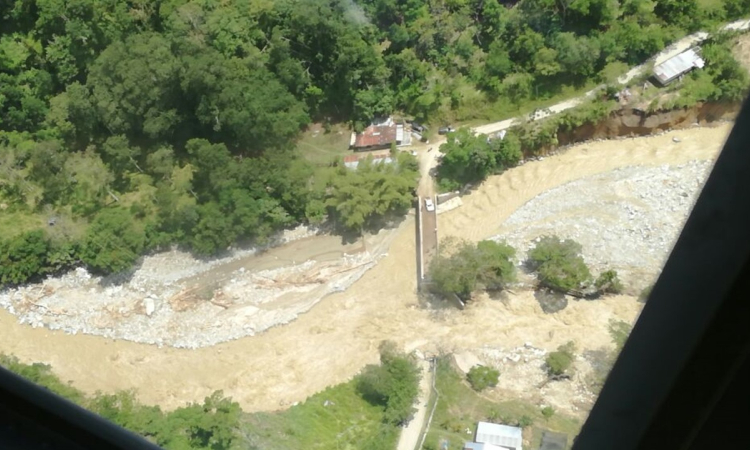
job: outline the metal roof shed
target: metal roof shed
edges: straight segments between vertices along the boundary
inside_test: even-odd
[[[704,68],[705,62],[699,55],[695,49],[690,49],[682,53],[673,57],[654,68],[654,73],[656,78],[660,84],[665,85],[669,83],[678,77],[688,72],[694,68]]]
[[[475,442],[491,444],[499,446],[504,449],[511,450],[522,450],[522,428],[484,422],[479,422],[477,428]]]
[[[465,442],[463,450],[505,450],[505,448],[491,444],[481,443],[469,442]]]

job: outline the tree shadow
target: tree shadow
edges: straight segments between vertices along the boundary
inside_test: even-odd
[[[598,373],[607,374],[611,368],[612,362],[610,356],[610,352],[606,347],[602,347],[595,350],[585,350],[582,355],[591,365],[594,370]]]
[[[491,300],[498,301],[505,305],[509,305],[510,300],[507,289],[488,289],[486,292]]]
[[[537,289],[534,293],[535,298],[539,303],[544,313],[551,314],[561,311],[567,307],[568,303],[568,299],[564,294],[548,290],[549,289]]]
[[[106,275],[102,276],[98,284],[102,287],[106,287],[117,286],[129,283],[132,279],[135,273],[141,268],[144,257],[141,257],[135,264],[126,270],[119,272]]]
[[[448,311],[462,310],[465,306],[460,304],[458,299],[445,296],[439,295],[429,290],[429,280],[425,280],[426,283],[422,291],[417,292],[420,307],[438,313]]]

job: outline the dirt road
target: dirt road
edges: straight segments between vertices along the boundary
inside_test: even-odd
[[[652,68],[652,64],[658,65],[673,57],[706,40],[709,36],[708,32],[698,31],[675,42],[642,64],[633,68],[617,79],[619,83],[624,85]],[[540,112],[535,119],[541,119],[578,106],[586,100],[592,97],[606,85],[600,85],[578,97],[558,103],[547,108],[548,112]],[[505,130],[521,122],[524,118],[512,118],[477,127],[473,130],[478,134],[489,134]],[[745,31],[750,29],[750,20],[739,20],[722,26],[722,30],[735,31]]]
[[[219,388],[235,399],[248,411],[279,409],[353,376],[366,364],[378,362],[377,347],[382,340],[391,339],[408,350],[419,349],[435,352],[476,348],[484,345],[510,347],[530,341],[539,348],[552,349],[572,339],[583,349],[597,349],[611,344],[606,322],[612,317],[632,322],[642,307],[633,297],[617,296],[593,302],[571,301],[567,308],[554,314],[545,314],[531,292],[510,293],[495,300],[483,297],[462,311],[437,303],[433,308],[422,307],[416,294],[414,226],[410,219],[402,224],[386,257],[345,292],[332,294],[291,324],[271,329],[260,335],[195,350],[177,350],[83,335],[72,335],[21,325],[7,311],[0,311],[0,351],[17,355],[22,361],[50,363],[62,379],[87,392],[136,388],[141,401],[170,409],[200,399]],[[587,143],[570,148],[565,153],[527,164],[491,178],[464,199],[464,206],[441,215],[441,235],[455,235],[475,240],[492,236],[513,211],[542,192],[572,180],[624,166],[674,164],[694,159],[712,159],[721,147],[730,125],[713,128],[695,128],[655,137]],[[672,136],[681,138],[681,146],[671,144]]]

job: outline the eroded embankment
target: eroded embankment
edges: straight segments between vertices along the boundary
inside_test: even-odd
[[[607,118],[596,123],[587,123],[571,131],[558,133],[558,141],[560,145],[568,145],[598,139],[609,139],[625,137],[646,136],[663,132],[669,130],[675,130],[698,126],[704,126],[714,124],[722,121],[733,120],[740,108],[740,103],[701,103],[692,107],[675,109],[666,111],[647,112],[637,108],[626,107],[613,112]]]

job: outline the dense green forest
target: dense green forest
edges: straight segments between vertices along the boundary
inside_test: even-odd
[[[80,264],[104,273],[128,269],[142,253],[177,243],[199,254],[215,254],[240,241],[264,242],[275,230],[305,222],[328,222],[357,232],[405,209],[416,182],[415,162],[403,156],[393,168],[371,166],[352,174],[334,167],[323,171],[300,158],[293,146],[301,130],[312,122],[348,122],[358,130],[374,116],[399,111],[425,120],[469,119],[498,114],[494,108],[548,98],[564,90],[610,79],[684,34],[749,12],[748,0],[702,2],[695,0],[522,0],[516,3],[481,0],[317,0],[237,1],[7,0],[0,2],[0,216],[0,283],[15,283]]]

